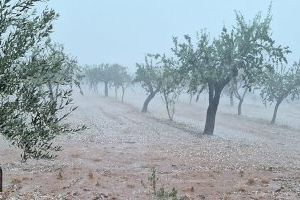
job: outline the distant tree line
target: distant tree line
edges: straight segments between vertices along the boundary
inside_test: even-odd
[[[104,85],[104,95],[107,97],[109,94],[109,88],[113,86],[115,93],[116,100],[117,98],[119,89],[121,89],[121,101],[124,102],[125,92],[128,87],[132,82],[132,76],[128,73],[127,68],[118,64],[101,64],[99,65],[85,66],[84,72],[85,76],[85,80],[86,82],[89,86],[89,88],[95,92],[98,92],[99,83],[103,83]]]

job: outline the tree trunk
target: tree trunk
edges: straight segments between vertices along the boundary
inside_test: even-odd
[[[122,95],[121,100],[122,98],[122,103],[124,103],[124,101],[125,89],[126,88],[122,87]]]
[[[171,102],[168,98],[167,94],[164,92],[163,95],[163,99],[164,97],[165,104],[167,111],[168,117],[170,121],[173,121],[173,113],[174,113],[172,109],[171,111]]]
[[[146,99],[143,105],[142,112],[145,113],[148,111],[148,106],[150,102],[154,97],[158,91],[154,91],[156,92],[151,92]]]
[[[234,93],[236,97],[239,101],[238,108],[238,116],[242,115],[242,106],[243,102],[248,90],[248,88],[245,88],[244,92],[243,92],[242,96],[240,95],[238,91],[237,91]]]
[[[51,83],[49,82],[48,82],[49,96],[50,99],[53,103],[54,101],[54,96],[53,87]]]
[[[209,105],[207,111],[206,121],[205,125],[204,134],[209,135],[213,135],[215,124],[216,115],[219,103],[222,88],[217,88],[215,89],[211,87],[209,87]]]
[[[194,95],[190,94],[189,104],[192,104],[192,100],[193,96]]]
[[[208,108],[207,111],[206,121],[205,125],[204,134],[209,135],[213,135],[215,125],[216,111],[217,113],[218,104],[212,103],[211,103]]]
[[[233,95],[234,97],[234,93],[232,90],[230,93],[230,106],[233,107],[234,105],[234,100]]]
[[[105,84],[105,96],[108,97],[108,82],[104,82]]]
[[[115,98],[117,101],[118,93],[118,89],[115,85]]]
[[[55,97],[56,100],[59,92],[59,84],[56,84]]]
[[[197,96],[196,97],[196,101],[197,103],[200,97],[200,94],[204,91],[205,87],[206,86],[202,86],[202,87],[198,92]]]
[[[281,101],[277,101],[276,105],[275,106],[273,116],[271,122],[271,124],[275,124],[276,119],[279,106],[281,104],[282,100]]]
[[[238,109],[238,116],[242,115],[242,106],[243,100],[239,100]]]
[[[3,191],[3,180],[2,182],[3,178],[3,172],[1,166],[0,167],[0,193],[4,192]]]

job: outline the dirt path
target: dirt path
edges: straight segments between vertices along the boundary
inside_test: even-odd
[[[167,189],[176,188],[181,196],[185,195],[191,199],[235,199],[300,199],[300,160],[299,147],[295,149],[295,145],[300,140],[295,131],[276,127],[271,128],[266,125],[256,123],[224,114],[218,117],[218,131],[225,132],[231,131],[235,134],[250,134],[257,139],[250,141],[231,140],[225,137],[208,137],[195,135],[186,130],[195,128],[176,123],[167,123],[163,120],[155,118],[151,115],[142,115],[135,107],[117,102],[112,99],[93,96],[85,96],[76,98],[79,108],[70,118],[71,124],[85,124],[90,128],[80,134],[64,136],[57,141],[64,146],[64,151],[60,152],[57,161],[32,161],[25,165],[18,164],[18,151],[10,148],[6,145],[0,147],[1,162],[5,172],[5,186],[8,196],[16,196],[21,199],[47,199],[51,197],[57,199],[64,197],[68,199],[152,199],[150,194],[151,188],[148,179],[152,168],[156,168],[158,179],[157,188],[163,187]],[[195,120],[201,118],[193,108],[178,108],[183,110],[177,114],[183,119],[191,118]],[[281,145],[273,135],[273,131],[279,137]],[[263,138],[260,142],[258,138]],[[288,135],[287,139],[282,141]]]

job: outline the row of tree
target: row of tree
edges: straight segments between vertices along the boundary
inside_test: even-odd
[[[298,98],[300,93],[300,63],[295,63],[291,66],[287,64],[275,65],[273,69],[267,73],[262,76],[260,80],[252,84],[252,87],[247,86],[240,75],[232,80],[229,84],[227,88],[227,92],[230,97],[236,97],[238,100],[238,115],[242,115],[242,105],[244,101],[245,97],[253,88],[259,91],[264,104],[275,104],[272,119],[270,124],[275,124],[278,109],[281,103],[286,100],[286,101],[291,102]],[[231,105],[233,102],[231,99]]]
[[[62,46],[54,44],[49,40],[49,35],[53,30],[52,22],[57,18],[57,14],[52,10],[45,8],[39,13],[36,9],[37,4],[41,5],[42,0],[20,0],[14,1],[6,0],[0,2],[0,108],[0,134],[10,141],[12,145],[19,147],[22,151],[22,160],[25,161],[30,158],[38,159],[55,157],[52,152],[61,150],[61,147],[53,144],[53,139],[60,134],[72,131],[77,131],[84,127],[72,128],[62,122],[70,113],[77,108],[73,105],[72,95],[73,87],[79,85],[81,77],[79,68],[76,59],[66,54]]]
[[[219,36],[211,40],[209,34],[203,31],[197,34],[196,42],[189,35],[185,35],[182,41],[177,38],[173,38],[174,46],[171,50],[172,55],[147,55],[144,63],[138,64],[135,79],[135,81],[140,82],[142,86],[148,94],[143,106],[142,112],[147,112],[148,103],[153,99],[156,94],[161,93],[165,102],[169,118],[172,120],[174,115],[175,105],[179,95],[183,91],[187,92],[192,96],[197,95],[197,100],[205,88],[208,92],[209,104],[207,111],[204,133],[211,135],[214,131],[216,115],[221,95],[226,87],[232,98],[234,96],[239,99],[238,114],[242,115],[242,104],[247,93],[255,88],[260,89],[262,98],[265,103],[276,103],[272,120],[274,124],[279,105],[287,98],[293,100],[300,95],[300,62],[290,66],[285,56],[291,52],[288,47],[278,45],[272,37],[270,25],[271,21],[270,9],[268,15],[264,18],[259,14],[251,21],[247,22],[240,13],[236,13],[236,23],[230,30],[224,26]]]
[[[107,64],[86,67],[85,75],[90,88],[97,91],[99,83],[104,83],[104,90],[105,96],[108,96],[108,87],[114,87],[116,95],[119,88],[122,88],[122,100],[123,102],[125,90],[130,83],[140,83],[148,95],[143,103],[142,112],[147,112],[149,103],[158,94],[160,94],[165,103],[166,108],[169,119],[173,120],[175,109],[175,105],[181,93],[185,92],[190,95],[190,102],[195,95],[198,102],[200,94],[207,90],[209,102],[206,119],[204,134],[213,135],[217,110],[222,92],[227,93],[230,97],[231,105],[235,96],[238,100],[238,115],[242,115],[242,105],[247,94],[255,89],[259,90],[264,103],[275,104],[274,112],[271,123],[275,123],[276,118],[279,105],[288,98],[292,101],[300,95],[300,63],[289,64],[286,58],[287,54],[291,53],[288,47],[278,45],[272,37],[270,25],[271,23],[271,15],[269,10],[268,15],[264,18],[259,14],[252,20],[247,23],[242,14],[236,12],[236,24],[230,29],[224,27],[218,37],[211,39],[208,33],[203,31],[197,34],[197,38],[194,42],[189,35],[185,35],[180,42],[178,38],[173,38],[174,46],[171,50],[171,55],[161,54],[150,54],[145,57],[144,63],[138,63],[134,79],[127,73],[126,68],[120,65],[116,64],[111,65]]]
[[[122,103],[124,100],[125,91],[131,83],[132,81],[132,77],[127,71],[126,67],[122,66],[118,64],[101,64],[99,65],[87,66],[86,65],[84,75],[85,73],[85,81],[94,92],[98,92],[98,88],[100,83],[104,83],[104,93],[106,97],[109,95],[109,87],[114,87],[116,97],[117,99],[118,91],[120,88],[122,92],[121,97]]]

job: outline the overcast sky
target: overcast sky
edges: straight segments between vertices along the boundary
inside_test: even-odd
[[[230,26],[234,23],[235,17],[234,10],[240,11],[249,19],[253,18],[257,12],[261,11],[266,14],[271,1],[267,0],[83,0],[50,0],[49,7],[55,9],[60,15],[59,19],[55,22],[55,31],[52,37],[54,41],[64,44],[67,51],[78,58],[80,64],[117,63],[125,65],[132,71],[135,69],[135,63],[143,61],[145,53],[162,53],[169,50],[172,46],[172,36],[181,36],[185,34],[193,35],[198,31],[205,29],[213,36],[218,34],[224,25]],[[300,6],[300,0],[273,0],[272,7],[273,20],[272,25],[273,34],[276,40],[282,44],[290,46],[292,51],[291,60],[296,60],[300,59],[300,29],[299,24],[300,14],[299,10]]]

